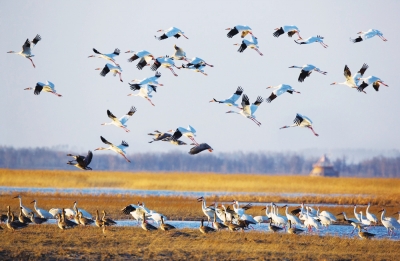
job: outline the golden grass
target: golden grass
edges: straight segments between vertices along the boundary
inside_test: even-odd
[[[246,174],[189,173],[176,173],[118,172],[86,171],[63,171],[41,170],[18,170],[0,169],[0,186],[33,187],[78,188],[109,187],[130,189],[161,190],[192,191],[216,191],[249,192],[304,193],[331,194],[367,194],[371,195],[400,196],[400,179],[388,178],[327,178],[303,176],[277,176]]]
[[[323,178],[303,176],[276,176],[241,174],[189,173],[143,173],[80,171],[19,170],[0,169],[0,186],[29,187],[78,188],[89,188],[108,187],[128,189],[158,190],[193,191],[210,191],[243,192],[241,196],[234,197],[240,201],[269,202],[290,202],[352,204],[366,204],[371,201],[374,205],[387,206],[400,205],[400,179],[366,178]],[[253,193],[309,193],[314,195],[285,196],[277,195],[257,195]],[[209,200],[216,201],[227,201],[232,200],[233,196],[220,196],[216,195]],[[138,201],[135,199],[128,203],[133,203]]]
[[[9,231],[2,231],[2,243],[0,247],[0,260],[55,260],[78,259],[101,260],[135,260],[139,259],[154,260],[276,260],[397,260],[400,247],[400,242],[385,239],[375,240],[362,240],[358,238],[343,238],[331,236],[324,236],[308,235],[298,236],[286,234],[277,234],[254,232],[221,232],[205,235],[196,230],[185,229],[166,233],[161,231],[145,232],[141,228],[123,227],[111,228],[104,237],[99,228],[93,227],[83,228],[81,227],[62,232],[56,225],[41,225],[29,227],[13,233]]]

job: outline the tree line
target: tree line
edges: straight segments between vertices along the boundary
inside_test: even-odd
[[[132,161],[128,164],[123,158],[118,155],[104,154],[95,154],[90,166],[94,170],[126,171],[131,172],[139,171],[170,172],[174,171],[179,172],[203,172],[236,173],[281,174],[299,174],[306,175],[312,170],[312,166],[317,162],[318,158],[306,157],[296,153],[263,152],[259,153],[247,153],[239,152],[214,154],[205,152],[201,154],[192,156],[182,152],[176,151],[154,153],[153,152],[143,153],[137,153],[126,155]],[[67,157],[65,152],[43,148],[26,148],[16,149],[12,147],[0,147],[0,168],[21,169],[51,169],[70,170],[75,168],[66,164],[68,160],[72,160],[72,157]],[[341,176],[378,177],[400,177],[400,157],[386,157],[378,156],[355,163],[347,163],[345,157],[336,159],[332,163]]]

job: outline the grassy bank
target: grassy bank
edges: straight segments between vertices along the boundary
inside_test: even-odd
[[[0,186],[27,187],[40,187],[67,188],[91,188],[106,187],[130,189],[190,191],[227,191],[249,193],[255,192],[290,193],[314,193],[319,195],[313,195],[293,197],[287,197],[279,195],[257,196],[245,195],[235,198],[241,201],[268,202],[291,202],[349,204],[366,204],[371,201],[373,205],[388,206],[395,206],[400,204],[400,179],[368,178],[323,178],[303,176],[276,176],[241,174],[191,173],[143,173],[80,171],[19,170],[0,169]],[[129,196],[119,195],[122,205],[126,203],[134,203],[140,200]],[[207,201],[231,201],[233,197],[216,195]],[[164,204],[169,205],[167,198]],[[111,198],[114,196],[108,196],[104,199]]]
[[[49,225],[42,225],[38,226],[30,226],[23,230],[13,233],[9,231],[1,231],[3,239],[0,248],[0,260],[31,260],[35,259],[46,260],[84,259],[95,260],[145,259],[172,260],[263,260],[267,259],[284,260],[397,260],[400,242],[383,239],[379,240],[362,240],[358,238],[342,238],[330,236],[297,236],[286,234],[278,234],[251,232],[241,233],[220,232],[212,234],[204,235],[197,230],[190,230],[186,229],[167,233],[160,231],[146,232],[139,228],[116,227],[106,232],[105,237],[99,228],[94,227],[84,228],[77,228],[62,232],[58,227]]]

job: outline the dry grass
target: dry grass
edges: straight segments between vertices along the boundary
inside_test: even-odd
[[[100,229],[95,227],[71,229],[63,232],[54,225],[42,225],[38,226],[31,226],[18,232],[2,231],[2,243],[0,247],[0,260],[57,260],[78,259],[101,260],[120,260],[124,259],[137,260],[255,260],[357,260],[398,260],[400,242],[385,239],[377,240],[363,240],[356,238],[343,238],[331,236],[297,236],[285,234],[277,234],[254,232],[238,233],[221,232],[205,235],[196,230],[185,229],[168,233],[157,231],[150,233],[139,228],[121,227],[113,228],[103,236]]]
[[[0,186],[35,187],[74,188],[107,187],[134,189],[170,190],[185,191],[221,191],[244,192],[310,193],[327,194],[366,194],[391,196],[391,195],[399,197],[400,179],[378,178],[325,178],[302,176],[277,176],[242,174],[191,173],[149,173],[137,172],[133,173],[121,172],[79,171],[24,170],[18,170],[0,169]]]

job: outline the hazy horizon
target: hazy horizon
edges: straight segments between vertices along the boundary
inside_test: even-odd
[[[187,152],[191,146],[176,147],[164,142],[147,143],[152,139],[146,134],[155,130],[164,131],[191,124],[197,131],[197,142],[206,142],[214,148],[214,152],[301,151],[323,151],[330,154],[340,150],[395,151],[400,147],[400,140],[395,133],[400,133],[400,125],[396,112],[400,110],[397,70],[399,53],[397,49],[399,37],[395,23],[400,2],[378,2],[373,1],[355,2],[308,2],[288,1],[275,3],[257,2],[240,11],[240,1],[166,2],[138,2],[128,1],[108,2],[88,1],[50,2],[6,1],[0,11],[0,31],[4,38],[0,43],[2,57],[0,67],[3,83],[3,93],[0,97],[0,105],[4,115],[0,130],[0,146],[12,146],[16,148],[67,146],[83,152],[105,145],[100,141],[100,135],[117,145],[124,139],[130,144],[127,153],[180,151]],[[159,82],[164,84],[153,96],[154,107],[141,97],[126,97],[131,92],[127,83],[134,79],[142,79],[155,74],[147,67],[140,71],[136,69],[137,60],[130,64],[126,61],[131,55],[124,51],[145,49],[157,56],[172,55],[174,43],[184,49],[189,57],[199,56],[215,67],[205,67],[206,76],[187,70],[175,70],[177,77],[164,67],[158,70],[162,75]],[[241,85],[253,103],[258,95],[265,99],[272,92],[265,87],[282,83],[289,84],[302,94],[283,94],[269,104],[264,101],[256,113],[257,119],[262,123],[261,127],[239,115],[224,113],[233,108],[209,102],[212,98],[226,99]],[[376,75],[391,87],[381,86],[378,93],[370,85],[364,94],[343,85],[330,86],[332,82],[344,82],[343,69],[346,63],[355,74],[364,62],[370,65],[364,76]],[[259,56],[254,50],[248,49],[239,54],[234,44],[242,41],[238,35],[230,39],[226,37],[226,28],[244,24],[251,26],[264,56]],[[115,59],[122,67],[123,83],[111,75],[102,78],[94,68],[104,67],[107,60],[87,57],[93,53],[92,48],[108,54],[118,47],[122,53]],[[316,35],[325,37],[324,42],[330,46],[325,50],[320,44],[298,45],[286,35],[273,37],[274,28],[292,24],[297,25],[303,39]],[[107,109],[119,118],[127,112],[132,105],[138,110],[127,123],[130,134],[116,127],[99,125],[110,121],[106,113]],[[37,33],[43,38],[33,50],[35,70],[28,59],[6,52],[11,50],[18,51],[28,37],[31,41]],[[307,128],[278,129],[283,126],[292,124],[297,112],[313,119],[314,130],[321,135],[317,138]],[[301,66],[308,63],[312,64],[329,73],[325,76],[315,72],[302,83],[296,81],[301,70],[287,68],[293,65]],[[172,26],[182,29],[189,38],[169,39],[159,41],[154,39],[158,29],[166,29]],[[33,92],[22,90],[48,80],[52,81],[62,98],[43,92],[36,97]],[[388,41],[384,42],[377,37],[355,44],[348,39],[357,37],[358,31],[365,31],[371,28],[381,30]],[[376,12],[378,7],[380,15],[378,20]]]

